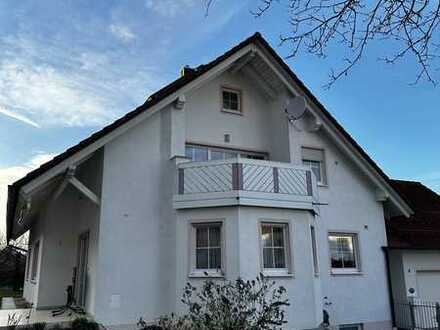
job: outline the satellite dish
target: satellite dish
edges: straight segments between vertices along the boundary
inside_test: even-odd
[[[306,103],[305,99],[301,96],[296,96],[295,98],[291,99],[286,108],[285,111],[287,114],[288,118],[290,121],[294,121],[300,119],[304,114],[306,110]]]

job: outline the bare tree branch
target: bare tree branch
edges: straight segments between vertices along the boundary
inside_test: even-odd
[[[412,57],[416,63],[416,78],[414,83],[425,80],[435,85],[436,81],[434,74],[438,71],[433,68],[439,59],[440,53],[440,37],[439,33],[440,17],[440,0],[256,0],[258,3],[252,15],[257,18],[267,14],[274,5],[282,6],[288,14],[290,27],[289,31],[280,36],[281,44],[290,44],[290,51],[288,58],[297,56],[301,52],[312,54],[319,57],[327,56],[329,46],[335,44],[339,47],[344,47],[347,51],[347,55],[343,60],[343,66],[337,70],[331,72],[330,78],[326,87],[332,86],[337,80],[346,75],[360,62],[371,42],[379,42],[387,45],[384,49],[384,56],[378,58],[387,63],[394,64],[407,57]],[[215,0],[204,0],[208,10]],[[388,54],[386,49],[391,50]]]
[[[432,66],[439,56],[438,32],[440,21],[440,1],[417,0],[287,0],[283,2],[289,14],[290,32],[280,37],[282,43],[290,43],[291,51],[288,57],[293,57],[302,51],[322,57],[327,55],[327,50],[330,44],[335,42],[349,50],[349,55],[344,60],[345,65],[337,71],[332,71],[327,87],[331,86],[339,79],[348,74],[351,70],[361,59],[371,41],[376,40],[382,42],[387,41],[390,45],[389,49],[397,49],[394,54],[382,57],[386,63],[395,63],[407,56],[412,56],[416,59],[418,67],[415,83],[423,79],[435,84]],[[266,13],[274,4],[274,0],[260,0],[261,4],[253,16],[259,17]]]

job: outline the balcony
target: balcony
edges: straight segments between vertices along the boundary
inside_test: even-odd
[[[288,163],[282,163],[259,160],[234,158],[226,160],[202,162],[190,162],[178,164],[178,174],[177,193],[174,197],[174,208],[178,209],[240,205],[253,206],[286,208],[314,210],[313,203],[315,199],[316,183],[311,171],[308,167],[292,165]]]

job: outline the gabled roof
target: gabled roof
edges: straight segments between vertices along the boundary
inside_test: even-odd
[[[398,180],[391,180],[390,182],[395,189],[406,198],[414,212],[412,216],[408,218],[400,216],[391,218],[386,221],[386,225],[388,237],[388,246],[396,248],[433,248],[440,249],[440,195],[439,195],[419,182]]]
[[[186,70],[186,74],[177,79],[150,96],[145,103],[109,125],[67,150],[28,174],[8,187],[7,224],[7,233],[8,241],[11,237],[11,228],[16,210],[19,192],[22,187],[86,148],[103,138],[117,129],[150,109],[166,98],[175,93],[185,86],[194,81],[218,65],[249,45],[256,44],[260,45],[275,61],[284,71],[287,76],[303,91],[305,96],[310,99],[312,103],[318,107],[322,114],[337,130],[348,142],[385,182],[389,185],[389,178],[380,168],[344,129],[294,73],[262,36],[260,33],[256,33],[240,43],[222,55],[207,64],[199,66],[190,70]],[[410,209],[403,200],[400,200],[401,204],[407,207],[406,213],[410,213]],[[390,185],[390,190],[393,191]]]

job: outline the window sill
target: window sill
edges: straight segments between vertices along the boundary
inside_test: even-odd
[[[220,110],[225,113],[232,114],[236,115],[243,116],[243,113],[241,111],[237,111],[225,109]]]
[[[36,283],[37,285],[37,281],[35,280],[30,280],[30,283],[35,285]]]
[[[361,276],[365,274],[361,271],[357,270],[349,271],[345,271],[331,270],[330,274],[334,276],[350,276],[354,275],[357,276]]]
[[[188,274],[189,279],[190,278],[218,278],[220,279],[225,277],[225,276],[223,272],[208,272],[198,271],[194,271]]]
[[[317,183],[318,187],[328,188],[330,186],[326,183]]]
[[[263,275],[264,277],[275,278],[293,278],[294,276],[294,274],[289,272],[285,272],[269,271],[263,271]]]

